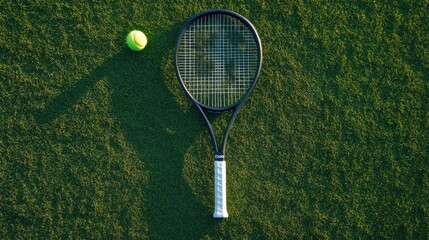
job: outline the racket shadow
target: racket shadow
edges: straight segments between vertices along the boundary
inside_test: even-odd
[[[184,113],[167,87],[166,81],[178,81],[174,79],[165,79],[163,66],[165,59],[172,58],[170,50],[162,48],[167,45],[173,46],[173,40],[177,32],[163,32],[151,37],[153,44],[149,44],[143,52],[135,53],[125,49],[108,60],[82,79],[74,86],[60,95],[49,104],[43,111],[36,114],[36,119],[39,124],[48,124],[67,111],[71,107],[102,78],[106,79],[112,90],[112,111],[128,141],[139,156],[144,169],[149,173],[149,180],[147,185],[141,186],[145,204],[141,207],[144,221],[148,222],[149,238],[176,239],[199,238],[208,234],[217,223],[212,218],[212,210],[203,205],[193,192],[183,177],[184,155],[194,141],[197,135],[206,130],[202,124],[198,124],[199,117],[196,112],[190,113]],[[126,229],[130,219],[118,215]],[[212,189],[208,185],[207,194]],[[208,166],[212,167],[211,162],[207,162]]]

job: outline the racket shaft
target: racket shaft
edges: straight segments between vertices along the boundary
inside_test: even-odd
[[[224,161],[214,161],[214,184],[215,204],[213,217],[216,218],[227,218],[228,216],[227,208],[226,203],[226,162]]]

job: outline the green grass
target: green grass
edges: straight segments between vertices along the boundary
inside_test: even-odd
[[[85,3],[39,0],[35,1],[1,1],[0,6],[0,200],[0,238],[47,239],[71,238],[86,239],[140,238],[163,239],[281,239],[285,238],[350,239],[364,238],[387,239],[427,239],[429,235],[429,32],[427,1],[353,1],[341,3],[318,1],[163,1],[117,1]],[[239,12],[251,20],[259,32],[263,44],[264,60],[259,81],[251,97],[238,116],[227,145],[227,177],[229,218],[223,221],[213,220],[213,160],[210,139],[198,114],[185,97],[175,77],[172,55],[178,33],[185,20],[193,14],[211,8],[225,8]],[[131,29],[140,29],[148,35],[149,43],[144,51],[135,54],[125,47],[125,36]],[[223,129],[227,115],[214,120],[217,132]]]

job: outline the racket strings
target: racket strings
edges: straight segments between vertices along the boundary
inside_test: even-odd
[[[178,67],[183,82],[190,95],[199,103],[212,108],[222,108],[230,106],[238,102],[247,92],[255,79],[259,58],[256,40],[251,30],[239,20],[231,16],[224,14],[211,14],[197,19],[186,29],[179,44],[178,57]]]

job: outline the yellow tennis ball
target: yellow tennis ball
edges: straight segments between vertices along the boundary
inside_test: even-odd
[[[136,30],[132,30],[127,36],[126,41],[128,46],[131,50],[138,51],[144,49],[147,43],[147,38],[143,32]]]

